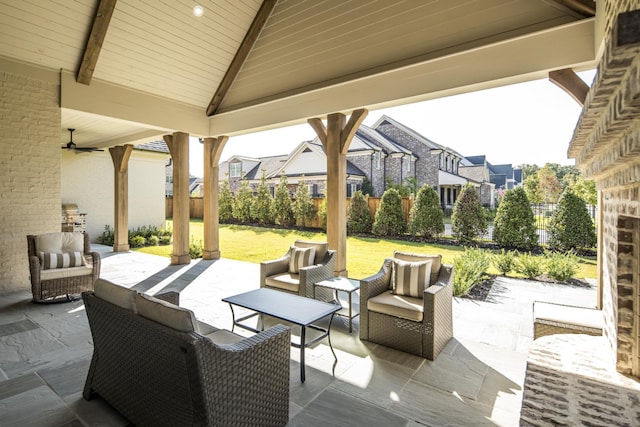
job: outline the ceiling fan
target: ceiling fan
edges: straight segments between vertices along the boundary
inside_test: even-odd
[[[65,145],[60,148],[64,149],[73,150],[83,152],[103,151],[105,151],[96,147],[78,147],[73,141],[73,132],[76,130],[72,128],[67,128],[70,133],[70,141]]]

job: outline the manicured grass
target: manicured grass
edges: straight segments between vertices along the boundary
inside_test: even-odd
[[[225,258],[256,263],[266,260],[276,259],[284,255],[296,239],[326,241],[326,234],[322,232],[313,232],[254,227],[222,224],[219,231],[221,255]],[[349,276],[360,279],[376,273],[381,266],[385,258],[392,256],[394,250],[433,254],[442,254],[444,263],[451,264],[454,258],[465,250],[461,246],[427,244],[377,238],[351,237],[347,237],[347,268]],[[581,257],[578,278],[596,278],[596,259]],[[142,252],[170,257],[172,245],[133,249]],[[190,233],[193,240],[203,240],[203,222],[199,220],[192,220],[190,224]],[[499,274],[492,266],[487,273],[492,274]],[[172,229],[172,221],[167,221],[167,228]]]

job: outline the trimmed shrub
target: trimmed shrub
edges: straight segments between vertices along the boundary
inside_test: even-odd
[[[318,210],[317,214],[321,221],[321,227],[326,233],[327,227],[327,212],[326,199],[326,195],[325,197],[322,201]]]
[[[369,208],[368,203],[362,191],[356,191],[351,198],[347,221],[347,231],[349,234],[358,233],[370,233],[373,225],[373,218]]]
[[[575,276],[578,270],[578,258],[573,251],[563,253],[551,251],[545,251],[545,267],[547,275],[553,279],[560,282],[565,282]]]
[[[141,235],[135,235],[130,238],[129,239],[129,245],[132,247],[141,247],[145,246],[146,242],[146,238]]]
[[[471,244],[479,237],[487,232],[487,223],[484,210],[481,204],[479,196],[474,186],[467,184],[463,188],[454,206],[451,219],[452,223],[452,234],[462,244]]]
[[[297,224],[298,225],[304,227],[312,220],[315,214],[313,202],[305,181],[300,181],[296,190],[295,199],[293,206],[293,215]]]
[[[257,192],[253,200],[251,207],[251,218],[261,224],[269,224],[273,222],[271,210],[273,200],[267,184],[264,170],[259,184],[257,188]]]
[[[421,235],[430,238],[434,235],[441,234],[444,230],[444,214],[440,205],[439,197],[436,191],[430,186],[425,184],[420,189],[417,194],[415,201],[410,211],[408,229],[410,234],[415,235]]]
[[[147,240],[147,244],[151,246],[155,246],[159,245],[160,239],[157,235],[151,235]]]
[[[233,209],[233,217],[240,222],[247,223],[251,221],[251,210],[254,198],[252,190],[247,180],[244,178],[234,200]]]
[[[101,244],[109,246],[113,246],[114,242],[114,231],[109,225],[105,225],[104,229],[101,235],[97,237],[97,242]]]
[[[189,247],[189,254],[191,259],[195,259],[200,258],[203,256],[203,244],[201,240],[195,240],[192,235],[191,237]]]
[[[514,268],[515,272],[523,275],[529,279],[534,279],[542,274],[544,265],[541,258],[530,253],[521,253],[517,258]]]
[[[294,220],[292,208],[291,198],[289,193],[287,179],[285,175],[282,175],[278,184],[275,190],[275,195],[273,200],[272,211],[274,219],[276,224],[286,226],[292,225]]]
[[[232,193],[230,187],[228,179],[224,179],[220,188],[218,197],[219,209],[219,221],[223,223],[229,223],[233,218],[233,212],[234,198]]]
[[[498,207],[494,223],[493,240],[501,246],[512,247],[519,249],[529,250],[538,244],[538,237],[536,229],[535,218],[525,191],[523,187],[519,187],[514,189],[506,191],[502,201]]]
[[[500,253],[493,254],[492,259],[492,263],[495,268],[504,276],[513,270],[518,252],[516,251],[506,251],[503,248]]]
[[[171,242],[171,236],[169,235],[164,235],[160,236],[159,244],[161,245],[169,245]]]
[[[375,215],[375,220],[372,229],[373,233],[380,236],[398,236],[404,233],[405,229],[405,225],[404,214],[402,208],[402,199],[398,190],[393,188],[385,191],[381,199],[380,206]]]
[[[473,286],[481,281],[490,265],[490,257],[488,253],[482,249],[472,248],[466,248],[464,253],[454,259],[453,265],[455,274],[454,273],[453,296],[459,296],[466,295]]]
[[[597,241],[594,224],[587,210],[584,200],[577,196],[572,191],[565,191],[560,197],[557,208],[552,215],[548,223],[549,239],[549,245],[552,249],[565,251],[567,250],[583,248],[591,248],[595,246]]]

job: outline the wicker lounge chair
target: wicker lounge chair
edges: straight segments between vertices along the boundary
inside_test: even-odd
[[[163,301],[177,302],[177,294],[161,295],[153,298],[99,279],[96,283],[94,292],[86,292],[82,294],[94,344],[94,350],[83,394],[87,401],[95,395],[100,396],[133,424],[141,426],[223,426],[246,425],[283,426],[289,421],[290,342],[290,329],[280,324],[248,338],[197,321],[191,311]]]
[[[335,264],[335,251],[329,250],[327,242],[315,242],[296,240],[294,244],[284,256],[278,259],[260,263],[260,287],[268,288],[291,293],[311,298],[313,294],[313,284],[329,278],[333,277]],[[310,248],[314,250],[314,256],[296,268],[292,269],[292,256],[295,257],[295,249],[305,250]],[[333,298],[332,292],[327,289],[316,289],[316,298],[325,301]]]
[[[378,273],[360,281],[360,339],[372,342],[429,359],[434,360],[453,335],[452,316],[453,266],[441,264],[441,255],[426,255],[406,253],[395,251],[393,259],[386,259]],[[392,288],[393,260],[413,263],[431,260],[430,285],[417,297],[394,294]]]
[[[59,232],[27,236],[29,266],[33,300],[35,302],[56,301],[63,297],[70,301],[72,295],[91,290],[100,273],[101,260],[99,253],[90,251],[89,235],[85,233]]]

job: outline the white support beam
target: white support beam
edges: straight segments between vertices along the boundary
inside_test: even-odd
[[[352,110],[364,107],[370,110],[382,108],[537,79],[546,79],[549,71],[564,68],[572,68],[579,71],[597,66],[595,47],[595,19],[586,19],[581,21],[469,50],[426,60],[388,71],[362,77],[353,80],[231,111],[217,114],[209,118],[209,134],[235,135],[303,123],[310,117],[325,117],[329,114],[338,111],[348,114]]]

